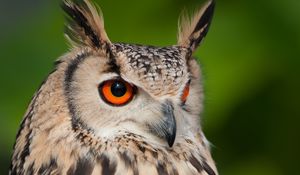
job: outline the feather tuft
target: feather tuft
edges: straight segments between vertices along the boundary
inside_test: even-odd
[[[208,31],[213,15],[214,12],[215,2],[214,0],[210,0],[201,8],[195,12],[195,13],[191,18],[189,14],[188,14],[186,10],[183,11],[181,16],[179,19],[179,24],[178,41],[178,45],[183,47],[188,48],[193,52],[200,44],[203,39],[206,35]]]
[[[105,31],[104,26],[104,22],[100,8],[96,8],[96,6],[92,4],[89,0],[79,0],[75,1],[69,0],[64,0],[62,6],[63,9],[66,13],[68,15],[66,21],[67,21],[65,33],[70,42],[74,46],[89,46],[93,48],[104,48],[111,43]]]

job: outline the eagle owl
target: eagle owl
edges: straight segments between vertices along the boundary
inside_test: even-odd
[[[192,55],[207,33],[213,14],[215,4],[213,0],[208,2],[190,18],[187,14],[180,18],[178,41],[177,45],[163,47],[118,43],[111,42],[105,32],[103,20],[100,10],[88,0],[75,1],[64,0],[62,7],[67,15],[66,37],[70,40],[72,47],[71,51],[62,56],[56,63],[55,69],[42,84],[34,96],[20,126],[13,152],[10,170],[10,175],[21,174],[69,174],[88,175],[92,174],[107,175],[211,175],[218,174],[210,153],[209,144],[201,130],[199,116],[203,108],[203,92],[201,84],[201,72],[198,64]]]

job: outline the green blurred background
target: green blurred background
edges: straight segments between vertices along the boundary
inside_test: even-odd
[[[214,19],[208,35],[196,54],[203,67],[206,98],[206,104],[202,122],[207,137],[213,144],[212,151],[221,175],[273,175],[296,174],[300,163],[300,101],[300,0],[218,0]],[[1,84],[0,99],[0,174],[7,174],[14,141],[19,124],[31,97],[41,82],[53,68],[53,61],[62,54],[68,50],[63,34],[64,15],[59,6],[60,0],[35,0],[18,1],[0,0],[0,80]],[[132,0],[124,1],[96,0],[101,5],[105,19],[107,32],[113,42],[125,42],[156,45],[171,45],[176,43],[177,23],[177,18],[184,6],[191,10],[203,3],[203,0]]]

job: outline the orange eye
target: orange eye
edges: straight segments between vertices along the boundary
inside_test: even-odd
[[[115,106],[119,106],[124,105],[131,101],[135,93],[135,87],[128,83],[123,80],[117,79],[115,80],[109,80],[102,83],[99,88],[100,94],[103,100],[108,103]]]
[[[181,100],[184,104],[185,103],[189,94],[190,86],[190,82],[188,82],[185,87],[181,96]]]

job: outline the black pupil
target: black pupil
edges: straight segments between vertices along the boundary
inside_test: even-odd
[[[127,90],[125,83],[120,81],[115,81],[111,86],[111,91],[113,95],[117,97],[121,97],[124,96]]]

